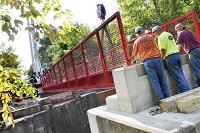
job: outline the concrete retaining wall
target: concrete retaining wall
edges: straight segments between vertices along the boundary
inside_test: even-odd
[[[72,100],[68,101],[64,100],[66,98],[65,94],[60,94],[63,96],[58,95],[43,99],[42,100],[38,102],[41,107],[38,111],[39,112],[34,112],[34,114],[25,114],[28,116],[21,116],[23,115],[25,111],[21,111],[22,113],[23,114],[19,114],[20,111],[16,112],[18,113],[17,118],[19,119],[15,119],[15,128],[12,128],[10,125],[0,131],[0,133],[91,133],[90,129],[87,114],[87,110],[99,106],[98,98],[96,93],[91,93],[86,95],[82,95],[82,97]],[[62,102],[63,103],[56,103],[56,101]],[[34,107],[38,109],[38,105]],[[24,110],[29,110],[28,108],[26,109],[21,109]],[[52,100],[53,104],[51,102]]]
[[[119,123],[117,123],[117,122],[102,118],[103,117],[96,116],[98,117],[96,117],[99,129],[99,133],[149,133],[148,131],[142,130],[132,127]]]

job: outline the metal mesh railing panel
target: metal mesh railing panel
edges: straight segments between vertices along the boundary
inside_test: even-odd
[[[76,69],[77,77],[85,77],[86,73],[85,72],[85,68],[83,63],[75,67]]]
[[[45,74],[46,78],[47,77],[45,81],[46,83],[45,87],[47,87],[51,86],[52,82],[50,81],[52,80],[50,75],[50,71],[47,71]]]
[[[87,67],[89,75],[91,74],[98,73],[103,71],[102,65],[100,57],[100,51],[98,45],[97,40],[95,35],[92,36],[92,37],[87,40],[87,41],[83,43],[83,48],[85,56],[86,60],[85,58],[87,65]]]
[[[50,84],[49,80],[50,80],[48,75],[49,75],[47,72],[43,80],[44,81],[46,81],[44,85],[44,87],[48,87]]]
[[[56,77],[54,73],[54,69],[51,69],[51,75],[52,81],[52,85],[56,85]]]
[[[44,75],[43,75],[41,79],[42,79],[43,85],[45,87],[47,87],[48,84],[47,73]],[[45,81],[45,82],[44,83],[44,81]]]
[[[62,83],[63,82],[67,81],[66,80],[64,66],[63,62],[62,60],[59,64],[60,71]]]
[[[77,78],[85,76],[86,74],[84,67],[82,54],[80,46],[72,52],[74,62],[76,73]]]
[[[47,82],[47,86],[51,86],[52,84],[52,80],[51,75],[49,70],[47,73],[47,77],[48,81]]]
[[[71,80],[75,78],[74,75],[73,69],[72,66],[72,62],[69,54],[67,57],[66,55],[66,58],[64,60],[66,65],[67,75],[68,76],[68,80]]]
[[[97,56],[91,60],[87,62],[88,66],[88,69],[90,74],[96,74],[103,71],[102,64],[100,58],[100,56]]]
[[[106,64],[108,70],[113,70],[111,69],[116,68],[123,65],[124,64],[126,64],[126,60],[123,47],[121,46],[123,45],[122,42],[119,27],[117,21],[117,19],[115,19],[107,25],[102,28],[99,32],[102,45],[104,54],[104,56]]]
[[[55,65],[54,70],[55,68],[55,75],[58,83],[61,83],[61,79],[60,78],[58,65]]]

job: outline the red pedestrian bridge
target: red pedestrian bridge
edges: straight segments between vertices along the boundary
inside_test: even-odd
[[[131,46],[135,39],[127,41],[127,37],[124,31],[122,20],[119,12],[117,12],[109,18],[80,42],[77,46],[63,56],[58,62],[51,66],[51,68],[43,74],[41,78],[42,84],[42,88],[44,92],[52,92],[68,90],[79,90],[90,89],[94,90],[103,89],[114,88],[114,83],[112,75],[112,70],[124,66],[131,66],[131,54],[132,46]],[[176,34],[174,30],[174,26],[178,23],[183,23],[187,28],[191,30],[195,33],[198,40],[200,43],[200,29],[198,24],[198,20],[195,11],[192,11],[178,18],[167,23],[162,25],[163,29],[173,34],[176,39]]]

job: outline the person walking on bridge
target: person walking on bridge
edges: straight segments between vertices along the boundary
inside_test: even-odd
[[[168,32],[165,32],[160,26],[156,26],[152,28],[152,34],[156,37],[158,38],[158,45],[160,52],[161,50],[161,55],[162,59],[165,59],[169,72],[170,73],[172,77],[175,81],[181,93],[190,90],[190,88],[188,84],[182,69],[182,61],[181,57],[179,53],[179,50],[174,39],[173,35]]]
[[[195,76],[197,80],[198,88],[200,85],[200,44],[197,40],[193,33],[189,30],[187,30],[183,24],[179,23],[175,26],[175,30],[177,33],[177,38],[176,42],[179,48],[180,51],[182,47],[186,53],[190,55],[190,57],[191,65],[194,71],[195,75]]]
[[[155,93],[157,100],[161,100],[165,98],[170,97],[170,93],[168,88],[167,83],[164,67],[162,61],[160,52],[158,48],[155,40],[153,36],[149,34],[145,34],[145,32],[143,28],[141,27],[136,27],[135,32],[137,36],[137,38],[134,43],[133,47],[132,56],[134,64],[135,62],[135,57],[138,55],[140,55],[143,62],[144,62],[144,66],[147,74],[149,78],[151,84]]]

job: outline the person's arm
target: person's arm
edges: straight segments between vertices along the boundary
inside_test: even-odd
[[[137,44],[134,43],[132,53],[132,63],[135,64],[136,62],[136,57],[138,53],[137,48]]]
[[[186,54],[185,50],[184,50],[182,45],[181,44],[177,44],[178,50],[179,48],[179,52],[182,56],[182,54]]]
[[[176,43],[178,47],[179,51],[179,53],[182,49],[182,45],[180,45],[184,42],[183,41],[181,33],[178,33],[177,36]]]
[[[177,44],[179,51],[179,53],[182,49],[182,46],[179,44]]]
[[[161,57],[163,60],[166,54],[166,49],[161,49]]]
[[[132,56],[132,63],[135,64],[136,62],[136,57],[134,56]]]

